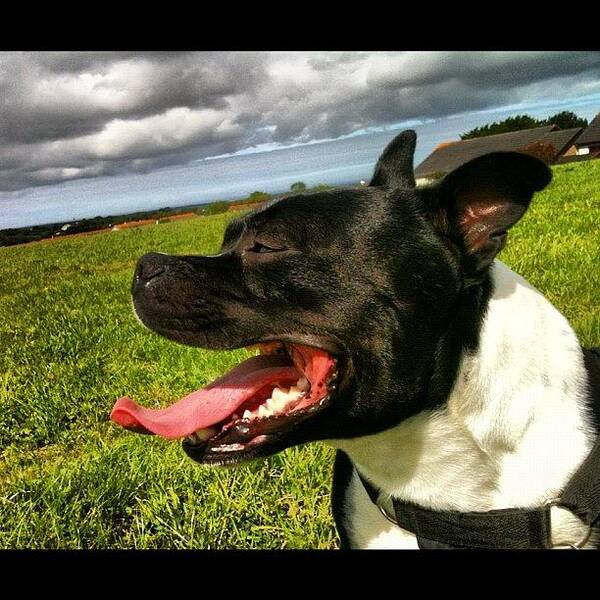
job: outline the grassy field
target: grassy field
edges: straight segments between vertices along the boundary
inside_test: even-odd
[[[333,451],[321,444],[291,449],[268,460],[231,470],[201,467],[186,458],[178,444],[125,432],[107,421],[114,399],[126,394],[149,406],[161,406],[212,380],[245,356],[245,351],[218,353],[184,347],[162,339],[140,326],[132,315],[129,293],[133,265],[140,255],[151,250],[173,253],[206,253],[216,251],[229,214],[44,244],[0,249],[0,548],[335,548],[337,541],[330,513],[329,496]],[[500,258],[535,285],[568,317],[585,345],[600,344],[600,161],[555,167],[555,182],[535,199],[534,206],[513,232]]]

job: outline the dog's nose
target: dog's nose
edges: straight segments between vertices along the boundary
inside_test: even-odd
[[[158,276],[164,272],[166,268],[168,260],[168,255],[157,253],[148,253],[140,258],[137,265],[134,278],[136,284],[145,283]]]

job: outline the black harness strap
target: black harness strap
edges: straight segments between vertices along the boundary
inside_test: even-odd
[[[396,525],[416,535],[420,547],[437,548],[477,548],[500,549],[519,549],[530,548],[545,549],[551,547],[550,538],[550,506],[534,509],[504,509],[480,512],[437,511],[423,508],[414,504],[392,499]],[[376,504],[380,493],[357,471],[360,479],[371,500]]]
[[[578,470],[573,476],[561,496],[561,504],[569,509],[591,527],[600,519],[600,434],[591,452]],[[594,407],[597,412],[600,401],[600,347],[591,349],[584,349],[584,358],[588,374],[590,387],[590,395],[595,401]]]
[[[481,512],[438,511],[423,508],[414,504],[392,499],[396,519],[391,519],[378,504],[379,491],[357,470],[358,475],[371,501],[378,506],[384,515],[402,528],[416,535],[420,548],[547,549],[552,547],[551,532],[550,504],[532,509],[503,509]],[[568,483],[559,501],[552,503],[569,509],[591,528],[600,520],[600,435],[598,437],[592,451]],[[584,353],[590,386],[591,398],[600,404],[600,349],[584,350]]]

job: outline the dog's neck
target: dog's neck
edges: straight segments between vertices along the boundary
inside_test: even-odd
[[[595,435],[585,406],[586,374],[579,342],[568,322],[537,290],[499,261],[495,261],[491,274],[494,288],[482,326],[477,351],[462,357],[454,385],[445,405],[434,411],[423,412],[384,432],[359,438],[331,441],[334,446],[345,451],[364,475],[387,495],[434,509],[469,511],[483,511],[499,508],[534,506],[556,496],[591,449]]]

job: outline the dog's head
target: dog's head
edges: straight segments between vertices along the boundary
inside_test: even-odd
[[[290,195],[231,222],[225,232],[220,254],[209,256],[145,255],[138,263],[132,290],[136,313],[147,327],[177,342],[212,349],[231,349],[260,344],[267,356],[253,357],[201,392],[191,395],[171,417],[180,424],[187,418],[200,426],[200,435],[186,438],[184,448],[192,458],[205,463],[236,463],[309,441],[363,436],[386,429],[416,413],[442,403],[448,395],[463,351],[476,347],[478,329],[490,290],[489,266],[506,241],[507,231],[523,216],[535,191],[543,189],[551,179],[549,167],[534,157],[519,153],[492,153],[470,161],[431,186],[416,188],[413,168],[416,133],[406,130],[392,141],[379,159],[370,186]],[[129,427],[152,428],[129,411]]]

